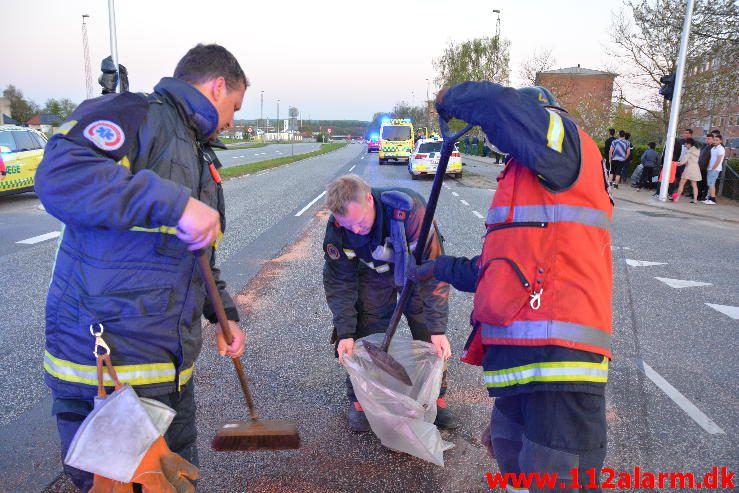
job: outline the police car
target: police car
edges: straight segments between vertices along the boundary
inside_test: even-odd
[[[418,140],[412,153],[408,165],[408,170],[411,176],[414,181],[423,175],[435,175],[440,159],[443,139],[438,138],[420,139]],[[462,176],[462,161],[459,151],[455,145],[447,167],[446,174],[457,177]]]
[[[47,141],[42,133],[30,128],[13,126],[0,126],[0,196],[33,191],[36,171],[43,157],[44,149]]]

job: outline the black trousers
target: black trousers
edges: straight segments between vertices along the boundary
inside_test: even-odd
[[[533,392],[512,396],[496,398],[491,417],[490,429],[493,448],[501,473],[549,473],[556,473],[560,482],[571,485],[571,470],[578,469],[579,483],[585,486],[590,483],[591,473],[595,471],[596,484],[600,484],[600,475],[607,449],[607,431],[604,396],[575,392]],[[600,488],[585,488],[579,489],[556,489],[551,491],[566,491],[601,492]],[[549,491],[534,486],[529,489],[531,493]]]
[[[642,188],[652,188],[652,179],[655,175],[655,167],[648,167],[644,166],[643,169],[639,185],[641,189]]]
[[[701,168],[701,174],[702,178],[698,183],[698,200],[704,200],[707,198],[708,192],[707,173],[707,169]]]
[[[196,441],[197,435],[195,417],[194,384],[192,380],[179,392],[150,398],[161,402],[175,410],[176,415],[164,437],[170,449],[198,467],[199,462]],[[54,399],[52,413],[56,416],[61,448],[62,462],[74,437],[85,418],[93,410],[93,400],[63,399]],[[64,472],[68,474],[76,486],[84,493],[89,491],[93,483],[93,474],[68,466],[64,464]]]

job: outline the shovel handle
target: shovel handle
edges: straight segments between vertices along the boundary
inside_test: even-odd
[[[216,313],[217,319],[225,340],[228,345],[232,343],[233,337],[218,288],[214,279],[209,262],[204,250],[198,250],[195,254],[201,275],[203,279],[207,293]],[[254,421],[258,418],[252,396],[248,386],[247,381],[240,358],[236,357],[232,359],[251,417]]]

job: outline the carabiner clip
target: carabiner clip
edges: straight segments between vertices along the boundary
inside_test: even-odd
[[[540,288],[540,290],[531,294],[530,295],[530,305],[533,310],[537,310],[540,308],[541,304],[541,297],[543,293],[543,288]]]
[[[97,359],[97,357],[108,355],[110,354],[110,349],[109,347],[102,337],[103,331],[104,333],[104,328],[102,324],[98,322],[99,332],[94,332],[92,323],[89,328],[90,332],[95,338],[95,346],[93,352]],[[106,352],[102,354],[98,354],[98,348],[103,348]]]

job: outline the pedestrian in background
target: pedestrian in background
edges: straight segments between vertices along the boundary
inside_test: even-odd
[[[219,332],[219,353],[230,358],[239,357],[244,349],[244,336],[238,325],[239,315],[216,266],[213,244],[220,237],[225,221],[225,205],[216,170],[220,165],[210,144],[222,130],[233,127],[234,112],[240,109],[249,82],[235,57],[222,46],[200,44],[188,51],[175,67],[174,76],[163,78],[149,95],[128,92],[108,94],[82,103],[49,141],[36,176],[36,192],[48,212],[66,225],[57,252],[46,303],[45,380],[52,392],[52,412],[56,417],[63,459],[84,418],[92,411],[97,385],[94,329],[110,347],[110,357],[122,383],[131,383],[139,396],[153,398],[174,409],[177,414],[164,437],[170,449],[191,463],[198,465],[193,370],[202,345],[201,316],[215,323],[217,318],[197,268],[193,250],[203,250],[214,273],[234,338],[228,347]],[[64,465],[74,484],[85,493],[93,486],[93,475]],[[105,382],[112,392],[112,382],[106,374]]]
[[[604,159],[606,167],[610,175],[611,170],[610,153],[610,147],[614,140],[616,140],[615,133],[615,128],[608,128],[609,137],[605,140],[604,149]]]
[[[713,146],[713,133],[708,133],[705,138],[704,143],[700,150],[698,162],[701,175],[701,179],[698,183],[698,200],[702,201],[706,199],[708,191],[707,178],[707,171],[711,156],[711,150]]]
[[[626,132],[624,138],[627,140],[629,148],[629,156],[626,161],[624,168],[622,170],[622,182],[628,179],[630,169],[632,161],[634,157],[634,147],[631,141],[631,134],[628,132]]]
[[[610,182],[613,187],[617,189],[621,179],[621,174],[630,156],[630,149],[628,141],[625,138],[626,132],[623,130],[619,130],[619,137],[612,142],[609,152],[609,159],[611,163]]]
[[[686,182],[690,181],[693,192],[693,196],[691,203],[698,203],[698,188],[697,183],[701,178],[700,168],[698,163],[699,151],[691,137],[684,140],[684,150],[678,165],[684,168],[681,175],[678,191],[672,196],[673,202],[677,203],[683,192]]]
[[[465,154],[469,154],[470,152],[470,140],[468,135],[465,135],[464,140],[464,152]]]
[[[475,134],[472,139],[472,146],[471,153],[474,155],[478,155],[478,151],[479,139],[477,135],[478,134]]]
[[[707,182],[709,190],[707,199],[703,203],[710,205],[716,205],[716,189],[715,185],[719,175],[723,167],[723,162],[725,155],[725,149],[722,144],[722,138],[721,134],[714,134],[713,139],[714,144],[711,150],[711,156],[707,172]]]
[[[652,179],[658,164],[658,154],[656,151],[656,143],[651,141],[648,145],[648,149],[642,154],[640,161],[643,167],[641,177],[637,191],[640,191],[642,187],[649,189],[652,187]]]

